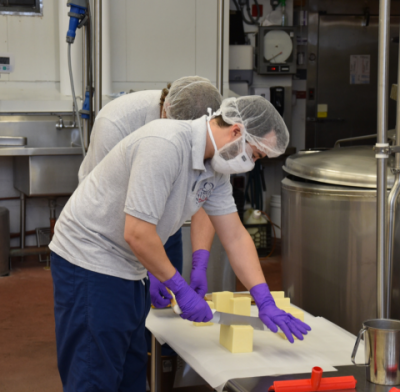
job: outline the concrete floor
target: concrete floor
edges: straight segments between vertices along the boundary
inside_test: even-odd
[[[12,262],[12,274],[8,277],[0,278],[0,392],[63,392],[57,368],[53,308],[52,280],[50,271],[44,269],[45,263],[38,263],[38,256],[25,257],[24,260],[15,257]],[[266,259],[261,259],[261,264],[271,290],[282,290],[280,254],[280,243],[277,248],[273,257]],[[210,391],[210,389],[198,387],[196,391]],[[237,290],[244,290],[243,286],[238,281]],[[186,391],[194,392],[195,388],[191,388]],[[186,392],[181,387],[178,392]]]
[[[0,278],[0,392],[63,392],[57,369],[55,335],[54,329],[52,280],[50,271],[44,270],[44,263],[38,263],[38,256],[32,256],[21,262],[21,258],[14,258],[12,264],[13,270],[11,276]]]

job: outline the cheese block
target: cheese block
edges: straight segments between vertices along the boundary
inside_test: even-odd
[[[290,307],[290,298],[274,298],[276,306],[281,309],[285,308]]]
[[[197,327],[210,326],[214,324],[215,323],[209,322],[193,322],[193,325]],[[214,303],[211,301],[206,301],[208,305],[209,305],[211,309],[215,309]]]
[[[216,310],[222,312],[229,312],[230,303],[230,299],[234,297],[232,292],[225,291],[223,292],[218,292],[212,293],[212,301],[214,304]]]
[[[272,295],[274,299],[280,298],[284,298],[285,297],[284,292],[285,291],[271,291],[271,295]]]
[[[225,325],[221,325],[220,332],[220,344],[233,353],[248,353],[253,351],[253,329],[251,326],[243,325],[233,325],[229,326]]]
[[[239,315],[250,316],[251,310],[251,299],[247,297],[243,297],[241,298],[231,298],[229,301],[229,306],[228,313],[236,314]]]
[[[304,312],[301,310],[297,308],[291,306],[287,307],[281,309],[288,313],[304,322]],[[287,338],[284,333],[279,332],[278,335],[282,337],[283,339],[287,340]],[[293,334],[294,339],[298,339],[294,336]]]

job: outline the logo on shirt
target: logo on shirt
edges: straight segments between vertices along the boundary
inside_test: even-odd
[[[201,204],[205,202],[210,196],[214,188],[214,184],[210,182],[205,182],[202,187],[202,188],[199,189],[196,196],[196,200],[197,204]]]

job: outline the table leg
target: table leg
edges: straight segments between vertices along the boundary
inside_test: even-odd
[[[160,377],[161,371],[161,346],[152,333],[151,338],[151,392],[161,392],[161,387],[160,383],[161,379]]]

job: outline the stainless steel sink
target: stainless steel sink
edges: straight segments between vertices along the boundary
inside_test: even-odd
[[[12,136],[0,136],[0,147],[20,146],[24,146],[27,144],[27,140],[26,137]]]
[[[54,116],[38,117],[21,117],[12,116],[0,119],[0,137],[21,137],[25,139],[27,145],[0,147],[0,156],[12,156],[14,163],[14,187],[28,196],[59,196],[72,194],[78,185],[78,172],[82,159],[82,151],[79,145],[79,134],[77,129],[55,129],[58,118]]]

